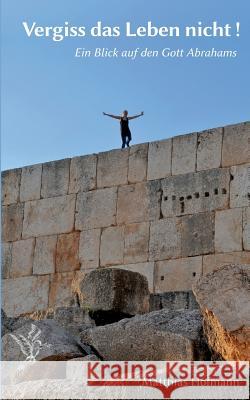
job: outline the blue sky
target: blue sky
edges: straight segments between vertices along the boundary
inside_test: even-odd
[[[244,0],[231,1],[225,0],[153,0],[129,0],[122,2],[111,0],[2,0],[2,120],[1,125],[2,147],[2,169],[10,168],[112,149],[120,147],[119,122],[103,116],[102,111],[117,114],[126,109],[132,114],[144,111],[145,116],[130,123],[134,144],[160,139],[213,127],[249,120],[249,38],[250,28],[249,23],[250,3]],[[118,38],[67,38],[61,42],[54,42],[47,38],[27,38],[21,21],[35,22],[39,25],[63,25],[65,20],[74,25],[94,26],[98,20],[102,20],[104,25],[118,25],[122,27],[130,20],[132,25],[145,25],[149,19],[156,25],[178,25],[182,27],[195,24],[200,21],[207,25],[216,20],[221,24],[240,22],[240,37],[212,38],[126,38],[123,34]],[[234,59],[165,59],[161,58],[128,60],[124,59],[74,59],[75,47],[84,47],[91,50],[101,47],[124,49],[145,48],[160,50],[168,46],[172,49],[196,47],[201,49],[238,50],[238,57]]]

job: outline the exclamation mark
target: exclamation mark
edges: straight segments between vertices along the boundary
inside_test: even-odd
[[[236,32],[237,30],[236,36],[239,37],[240,35],[240,24],[238,21],[236,24]]]

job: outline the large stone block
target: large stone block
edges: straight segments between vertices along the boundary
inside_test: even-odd
[[[73,232],[73,233],[58,235],[57,245],[56,252],[56,272],[69,272],[80,269],[79,254],[79,246],[80,232]]]
[[[61,361],[70,359],[74,357],[80,356],[87,354],[76,338],[71,335],[55,321],[47,319],[42,321],[31,321],[27,322],[21,327],[10,334],[6,334],[2,339],[3,351],[3,359],[6,361],[31,361],[33,356],[36,361],[48,360],[49,361]],[[25,351],[20,347],[19,342],[23,337],[27,340],[24,346]],[[38,348],[39,340],[41,344]]]
[[[165,177],[171,174],[171,163],[172,143],[172,139],[165,140],[153,142],[149,144],[148,165],[148,171],[147,176],[148,180],[160,179]]]
[[[2,194],[2,205],[8,205],[14,203],[16,203],[19,199],[20,180],[21,178],[21,169],[13,169],[11,170],[3,171],[1,175],[2,181],[1,196]]]
[[[141,223],[126,225],[125,228],[125,239],[124,260],[124,264],[128,264],[147,261],[148,259],[149,245],[149,223]]]
[[[162,213],[164,217],[191,214],[219,209],[229,208],[229,192],[230,174],[229,169],[213,169],[196,173],[191,173],[167,178],[162,181],[162,187],[163,191],[161,207]]]
[[[155,292],[159,293],[175,291],[187,291],[192,289],[192,286],[195,282],[202,274],[202,257],[201,256],[197,257],[191,257],[179,259],[163,261],[156,262],[155,273]]]
[[[222,166],[231,166],[245,163],[250,162],[250,153],[249,149],[250,145],[250,122],[234,125],[224,127],[224,132],[222,152]]]
[[[50,280],[49,303],[49,307],[53,308],[58,307],[71,306],[73,303],[73,295],[72,282],[74,281],[75,277],[76,272],[58,273],[50,275]]]
[[[8,316],[17,316],[21,314],[47,309],[48,305],[49,283],[49,276],[29,276],[27,277],[19,277],[21,278],[3,280],[2,282],[3,296],[2,294],[3,303],[3,307],[5,311]]]
[[[81,263],[81,269],[93,269],[99,267],[100,247],[100,240],[101,230],[99,229],[90,229],[92,230],[82,231],[80,235],[79,254],[79,259]]]
[[[70,159],[64,159],[62,160],[54,161],[43,164],[42,177],[41,197],[46,198],[65,195],[68,193],[69,181],[69,177]]]
[[[123,269],[134,272],[137,272],[142,275],[145,276],[148,282],[149,289],[151,293],[154,291],[154,262],[147,262],[143,263],[129,264],[126,265],[112,266],[112,268],[116,268]]]
[[[75,224],[77,230],[87,230],[95,228],[106,227],[110,226],[115,224],[116,220],[116,212],[117,190],[116,188],[107,188],[89,192],[77,194],[76,211],[76,219]]]
[[[12,257],[12,243],[10,242],[6,243],[2,243],[1,248],[1,267],[2,279],[8,279],[11,267]]]
[[[208,355],[206,346],[201,335],[202,329],[202,318],[198,310],[189,311],[185,310],[179,311],[169,311],[164,309],[159,311],[151,312],[145,315],[138,315],[129,319],[122,319],[120,322],[85,330],[81,334],[81,339],[83,343],[91,344],[105,360],[146,360],[160,361],[165,360],[206,360]]]
[[[100,265],[103,266],[122,264],[123,263],[124,245],[124,227],[109,227],[104,229],[101,236],[100,259]]]
[[[53,235],[49,236],[40,237],[36,238],[36,242],[34,255],[33,270],[33,274],[38,275],[43,275],[52,273],[52,275],[55,271],[56,246],[57,242],[57,235]]]
[[[35,239],[29,239],[17,241],[13,243],[12,254],[12,260],[10,272],[10,278],[16,278],[24,276],[28,276],[32,275],[34,253]]]
[[[197,171],[215,168],[219,168],[221,165],[222,138],[223,128],[217,128],[217,129],[213,129],[205,131],[198,133],[197,160]]]
[[[129,160],[128,181],[130,183],[135,183],[143,181],[145,181],[147,176],[147,169],[148,149],[148,145],[146,142],[145,144],[141,144],[137,145],[131,147],[129,153]]]
[[[34,236],[42,236],[71,232],[74,227],[75,196],[72,194],[70,195],[27,202],[25,203],[23,229],[23,238],[26,238]]]
[[[3,206],[2,209],[2,240],[5,242],[15,241],[21,239],[23,224],[23,219],[24,207],[23,203],[19,203],[17,204],[12,204],[7,206]]]
[[[216,212],[215,219],[215,251],[219,253],[224,252],[242,251],[242,209],[230,209]]]
[[[181,246],[179,225],[179,221],[175,218],[165,218],[167,219],[162,219],[156,222],[152,222],[150,228],[149,256],[149,260],[161,260],[179,257],[181,253]]]
[[[117,216],[117,223],[120,224],[127,223],[125,224],[140,222],[151,221],[159,219],[160,215],[160,208],[161,188],[160,181],[153,181],[151,182],[139,183],[137,184],[120,187],[118,189]]]
[[[104,312],[130,315],[134,315],[140,313],[144,313],[149,311],[149,293],[147,279],[138,273],[127,270],[123,270],[116,268],[106,268],[102,269],[97,269],[86,275],[80,284],[80,303],[82,308],[87,308],[93,312]]]
[[[70,174],[69,193],[75,193],[88,191],[92,190],[96,188],[96,177],[97,159],[97,155],[86,155],[88,156],[75,157],[71,159],[70,170]]]
[[[126,184],[128,181],[128,158],[129,152],[127,148],[122,150],[115,150],[107,152],[100,153],[98,154],[97,173],[97,187],[100,188],[109,187]]]
[[[250,164],[245,164],[247,165],[235,166],[231,168],[231,174],[233,178],[231,182],[230,189],[230,208],[241,207],[245,207],[250,206]]]
[[[39,164],[35,165],[29,166],[22,168],[22,169],[20,192],[20,200],[23,201],[27,201],[40,199],[41,187],[41,186],[42,164]]]
[[[214,213],[202,213],[191,215],[181,217],[181,253],[182,257],[187,257],[199,255],[206,254],[214,252]]]
[[[194,172],[196,167],[196,159],[197,137],[197,133],[187,135],[177,136],[173,138],[172,161],[172,175],[185,174],[183,173]]]
[[[244,250],[250,250],[250,207],[243,209],[243,246]]]
[[[250,252],[233,252],[231,253],[226,253],[214,254],[203,256],[203,275],[204,275],[222,267],[225,265],[232,264],[250,264]]]
[[[239,360],[246,361],[250,361],[250,320],[249,315],[250,293],[250,269],[249,265],[234,265],[230,264],[225,266],[202,277],[196,284],[193,289],[197,300],[200,306],[204,319],[204,330],[207,337],[208,343],[216,355],[223,360],[234,361]]]

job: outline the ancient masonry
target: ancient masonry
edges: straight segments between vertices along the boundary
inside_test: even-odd
[[[2,172],[2,250],[3,306],[9,317],[62,305],[69,305],[72,287],[77,280],[93,269],[113,266],[139,272],[147,277],[151,292],[188,291],[199,276],[228,263],[250,264],[250,122],[175,137],[171,139],[137,145],[125,150],[119,150],[50,162]]]

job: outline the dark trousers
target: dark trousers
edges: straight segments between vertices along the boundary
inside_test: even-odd
[[[122,142],[122,149],[123,147],[124,149],[126,144],[128,148],[129,146],[129,144],[132,138],[131,137],[131,133],[129,132],[125,132],[127,133],[123,133],[121,134]]]

